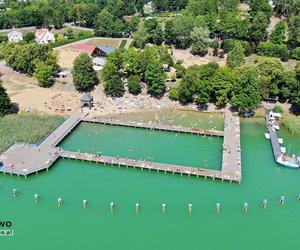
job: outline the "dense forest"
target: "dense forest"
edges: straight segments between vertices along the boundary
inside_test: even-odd
[[[143,14],[143,7],[147,0],[38,0],[26,1],[8,0],[0,6],[4,11],[0,13],[0,29],[5,28],[31,26],[54,25],[57,27],[61,27],[66,22],[75,22],[82,26],[93,28],[95,24],[95,21],[99,15],[104,9],[112,15],[114,21],[119,20],[125,15],[132,15],[136,13]],[[157,11],[168,11],[179,10],[185,7],[187,3],[187,0],[154,0],[153,2]]]
[[[268,0],[253,0],[249,1],[229,0],[154,0],[154,14],[144,18],[143,7],[147,0],[55,0],[22,2],[9,0],[3,5],[7,10],[0,13],[0,27],[5,28],[35,25],[55,25],[58,29],[66,22],[74,22],[78,25],[93,28],[97,36],[115,37],[132,36],[134,49],[118,50],[110,56],[101,74],[106,94],[117,97],[122,96],[125,91],[124,85],[128,85],[128,90],[133,94],[140,94],[142,86],[141,82],[146,84],[148,92],[151,96],[162,97],[167,89],[165,83],[167,75],[163,70],[165,64],[175,67],[178,85],[170,90],[169,97],[184,104],[194,102],[201,106],[213,103],[220,107],[229,103],[241,113],[245,113],[255,110],[262,99],[275,97],[282,102],[289,102],[295,107],[300,107],[300,63],[295,67],[285,67],[283,63],[291,59],[300,60],[300,0],[274,0],[272,7]],[[215,58],[226,58],[226,66],[222,67],[215,63],[184,68],[180,61],[174,62],[169,52],[173,48],[188,49],[197,56],[205,56],[210,50]],[[29,73],[35,75],[45,87],[56,70],[55,59],[45,63],[33,63]],[[17,54],[26,54],[20,46],[12,46],[12,53],[6,53],[7,61],[14,68],[27,73],[28,68],[16,62]],[[78,79],[82,77],[80,71],[85,72],[80,66],[85,65],[87,69],[91,68],[91,62],[86,58],[81,58],[78,63]],[[92,83],[87,86],[77,86],[78,89],[85,90],[93,86],[95,76],[93,71],[88,80]],[[246,58],[254,53],[262,57],[251,63],[247,62]],[[130,22],[124,22],[124,15],[134,15]],[[158,17],[166,14],[167,18],[162,21]],[[146,47],[147,43],[155,44],[152,48]]]

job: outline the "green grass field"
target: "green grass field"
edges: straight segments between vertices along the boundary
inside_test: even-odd
[[[9,145],[14,142],[37,143],[41,140],[50,132],[60,125],[64,121],[63,117],[56,115],[55,116],[34,114],[32,113],[19,113],[21,114],[8,115],[0,119],[0,151],[4,150]]]

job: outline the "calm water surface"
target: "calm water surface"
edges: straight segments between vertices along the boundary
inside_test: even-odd
[[[64,249],[68,250],[97,249],[159,250],[204,249],[247,249],[297,249],[299,245],[298,241],[300,216],[300,202],[295,199],[299,191],[300,171],[281,168],[274,163],[270,143],[264,137],[265,128],[260,120],[243,120],[242,127],[243,182],[239,185],[216,181],[152,172],[103,166],[77,161],[61,160],[49,171],[27,179],[0,175],[0,194],[1,220],[12,220],[15,236],[10,238],[0,237],[0,249],[23,249],[27,250],[44,249]],[[82,124],[60,145],[67,149],[95,152],[101,152],[111,155],[126,155],[136,158],[145,158],[150,157],[158,161],[196,166],[200,163],[212,168],[219,168],[221,156],[220,152],[222,140],[160,132],[152,132],[145,130],[99,126],[88,124]],[[291,152],[300,153],[300,140],[283,130],[281,134],[285,141],[287,148],[291,145]],[[213,212],[216,201],[222,203],[222,210],[220,214]],[[260,203],[263,198],[267,198],[270,206],[266,209],[260,208]],[[114,201],[117,206],[115,213],[111,213],[108,207],[109,201]],[[17,198],[13,198],[10,191],[16,187],[22,194]],[[35,205],[33,198],[33,193],[39,193],[42,201]],[[58,208],[56,203],[57,197],[63,197],[64,203],[63,208]],[[248,213],[242,213],[241,208],[243,202],[248,202],[249,206]],[[83,209],[81,204],[83,198],[89,200],[89,208]],[[278,201],[280,195],[286,195],[286,204],[280,205]],[[167,213],[163,215],[160,208],[161,203],[167,203]],[[137,215],[134,208],[136,202],[141,203],[141,212]],[[187,214],[187,205],[193,203],[193,214]]]

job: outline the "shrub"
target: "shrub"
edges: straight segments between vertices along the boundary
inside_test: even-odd
[[[171,100],[177,101],[178,99],[178,88],[176,87],[174,87],[170,89],[169,94],[170,95],[168,95]]]
[[[274,112],[279,113],[283,113],[284,112],[281,106],[280,105],[276,105],[273,110]]]
[[[8,40],[8,37],[5,35],[0,35],[0,43],[5,42],[9,41]]]
[[[185,73],[186,69],[185,68],[182,64],[177,62],[174,67],[175,67],[176,71],[176,77],[179,79],[183,77]]]
[[[83,40],[85,39],[94,37],[94,34],[90,33],[91,32],[86,32],[85,34],[78,37],[73,38],[73,39],[57,40],[55,41],[57,42],[51,43],[51,46],[52,48],[64,45],[78,41]]]
[[[26,33],[24,37],[24,41],[28,42],[27,43],[31,42],[35,40],[35,34],[33,32],[30,32]]]
[[[291,54],[293,59],[300,60],[300,47],[298,47],[294,49]]]
[[[127,43],[127,40],[123,39],[125,40],[122,40],[119,46],[119,49],[124,49]]]
[[[257,48],[257,54],[263,56],[267,56],[281,58],[281,60],[286,61],[289,59],[289,55],[287,47],[284,45],[276,44],[269,42],[260,42]]]
[[[223,42],[222,47],[225,53],[228,53],[235,47],[236,43],[240,43],[244,50],[245,57],[246,56],[248,56],[252,54],[253,52],[252,48],[249,43],[249,42],[241,40],[231,39],[227,39]]]
[[[290,115],[287,115],[283,117],[282,124],[294,135],[300,135],[300,121],[299,117],[294,116]]]
[[[128,79],[128,89],[131,94],[136,95],[140,94],[141,92],[141,87],[140,80],[141,80],[139,76],[137,75],[131,75]]]

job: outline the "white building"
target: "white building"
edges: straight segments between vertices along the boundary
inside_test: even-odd
[[[144,13],[146,14],[150,14],[154,12],[154,5],[152,1],[147,3],[143,6]]]
[[[95,71],[99,71],[102,70],[103,66],[106,64],[107,60],[105,58],[101,57],[94,57],[93,60],[93,68]]]
[[[8,41],[11,42],[19,42],[23,40],[23,36],[21,32],[17,31],[14,27],[8,34]]]
[[[38,29],[37,31],[36,29],[35,36],[35,41],[39,44],[48,44],[49,42],[51,43],[55,42],[55,38],[54,34],[47,29]]]

